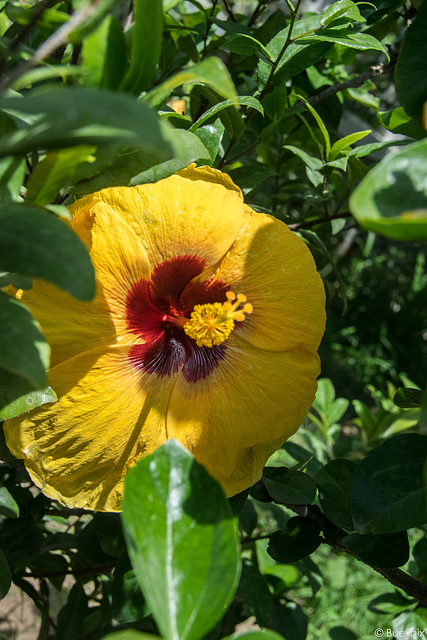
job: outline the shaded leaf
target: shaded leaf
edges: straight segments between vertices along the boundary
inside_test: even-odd
[[[62,221],[42,210],[22,204],[8,204],[2,208],[0,215],[0,270],[46,279],[67,291],[80,300],[91,300],[95,292],[94,271],[86,248],[78,236]]]
[[[10,518],[19,518],[19,507],[15,500],[4,485],[0,481],[0,512],[1,514]]]
[[[399,567],[403,565],[408,561],[409,555],[409,544],[406,530],[401,532],[377,535],[373,533],[363,535],[356,533],[344,537],[341,541],[348,549],[370,565],[382,568],[388,568]]]
[[[56,394],[50,387],[34,390],[33,386],[24,378],[0,368],[0,420],[9,419],[20,415],[32,409],[47,403],[55,402],[57,398]]]
[[[417,408],[421,407],[423,398],[423,391],[416,389],[400,387],[397,390],[393,398],[394,404],[401,408]]]
[[[319,498],[320,504],[325,515],[330,520],[337,526],[349,530],[353,530],[354,528],[350,503],[350,488],[353,474],[357,466],[354,461],[343,459],[337,459],[331,461],[320,470],[314,478],[319,488]]]
[[[265,467],[263,477],[263,482],[273,500],[281,503],[296,504],[311,504],[315,498],[316,492],[316,487],[315,483],[311,477],[301,471],[291,470],[281,467],[277,468],[271,467]]]
[[[290,518],[287,525],[288,530],[284,531],[278,531],[272,534],[267,550],[270,556],[278,562],[285,564],[295,562],[304,558],[312,553],[318,548],[322,541],[320,534],[320,525],[316,520],[311,520],[298,516]]]
[[[0,548],[0,600],[6,596],[10,589],[12,576],[10,568],[5,556],[2,550]]]

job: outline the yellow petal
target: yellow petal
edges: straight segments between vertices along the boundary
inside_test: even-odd
[[[288,229],[284,223],[266,214],[255,212],[247,206],[242,231],[235,243],[217,270],[216,277],[230,284],[235,293],[244,293],[253,307],[253,313],[247,317],[238,332],[240,336],[255,346],[272,351],[284,351],[301,347],[313,352],[317,351],[325,326],[325,296],[323,284],[316,270],[314,259],[302,240]]]
[[[76,207],[78,213],[73,224],[75,231],[87,245],[95,270],[97,289],[93,302],[80,302],[50,283],[37,280],[32,289],[24,293],[22,299],[29,307],[42,326],[44,334],[52,347],[52,366],[72,357],[77,354],[97,346],[130,341],[130,335],[126,328],[125,317],[125,302],[127,293],[133,283],[140,279],[150,277],[150,268],[145,251],[137,237],[123,219],[116,215],[108,206],[92,197],[88,197]]]
[[[313,401],[317,387],[316,380],[320,369],[318,356],[300,348],[283,353],[263,351],[242,340],[235,333],[229,338],[226,356],[207,378],[193,384],[186,383],[180,376],[172,393],[167,419],[167,436],[178,440],[193,453],[222,484],[227,494],[232,495],[250,486],[261,477],[264,464],[271,453],[282,445],[299,427]]]
[[[205,260],[207,265],[215,263],[226,253],[240,231],[243,215],[243,200],[241,194],[228,177],[220,179],[216,182],[207,178],[220,173],[210,169],[206,170],[191,169],[181,175],[177,174],[153,184],[142,185],[130,188],[126,187],[109,188],[94,194],[93,199],[101,200],[123,218],[139,238],[147,253],[151,265],[182,255],[196,255]]]
[[[50,381],[60,400],[56,403],[34,410],[25,417],[6,421],[5,434],[9,448],[18,458],[24,458],[26,466],[33,480],[47,496],[56,499],[71,508],[76,507],[98,510],[116,511],[120,509],[123,478],[128,469],[142,456],[150,453],[165,441],[165,417],[174,377],[161,378],[138,371],[128,361],[128,347],[116,346],[107,350],[97,349],[82,354],[50,370]]]

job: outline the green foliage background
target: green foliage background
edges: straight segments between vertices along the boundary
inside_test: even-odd
[[[321,349],[323,371],[316,400],[299,433],[271,458],[262,480],[249,491],[226,501],[217,483],[178,445],[170,441],[128,475],[122,515],[65,510],[33,487],[21,462],[12,458],[2,439],[0,473],[0,596],[5,613],[12,583],[33,601],[39,613],[36,640],[143,640],[160,635],[167,640],[207,640],[250,635],[252,640],[302,639],[367,640],[377,630],[409,633],[427,629],[427,508],[424,477],[427,452],[427,331],[426,314],[427,164],[426,113],[427,1],[379,0],[375,3],[247,0],[63,0],[0,0],[0,419],[9,418],[56,398],[47,384],[50,348],[25,305],[8,295],[11,286],[28,290],[34,276],[48,279],[81,300],[90,300],[94,291],[93,269],[83,245],[61,218],[68,218],[67,204],[79,196],[108,186],[141,184],[164,178],[196,161],[228,172],[253,208],[273,214],[302,236],[314,255],[326,287],[328,323]],[[14,637],[7,619],[0,621],[0,637]]]

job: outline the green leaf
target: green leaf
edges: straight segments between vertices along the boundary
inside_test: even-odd
[[[215,105],[206,111],[197,121],[193,123],[189,130],[194,133],[201,125],[224,109],[235,106],[235,101],[228,99]],[[251,96],[238,96],[237,99],[239,105],[249,106],[264,115],[264,111],[260,102],[255,98]]]
[[[427,239],[427,138],[406,146],[403,150],[385,158],[369,172],[352,194],[349,202],[350,210],[359,223],[366,229],[377,232],[391,239],[421,241]]]
[[[427,522],[427,514],[426,495],[423,472],[427,454],[427,436],[411,433],[395,435],[370,452],[359,464],[354,473],[350,493],[350,497],[355,528],[360,533],[388,533],[406,530],[411,527],[420,526]]]
[[[326,517],[337,526],[349,530],[354,530],[349,495],[352,477],[357,465],[354,461],[343,459],[336,459],[327,464],[316,474],[315,479],[319,489],[319,499],[321,507]]]
[[[11,518],[19,518],[19,507],[15,500],[4,485],[0,481],[0,513],[5,516]]]
[[[393,398],[393,402],[397,406],[401,408],[420,408],[422,404],[423,396],[423,391],[416,389],[400,387],[397,390]]]
[[[239,186],[244,194],[251,192],[256,186],[266,179],[277,175],[276,171],[265,165],[255,164],[257,165],[245,165],[227,170],[227,172],[235,183]]]
[[[411,637],[411,635],[416,638],[419,637],[419,631],[427,629],[427,610],[424,608],[419,608],[412,611],[407,611],[392,620],[392,626],[394,633],[400,635],[395,635],[395,637]]]
[[[77,298],[83,300],[91,300],[95,292],[94,270],[85,246],[73,231],[61,220],[42,210],[22,204],[9,204],[2,208],[0,215],[0,270],[46,279],[57,285]]]
[[[0,420],[11,419],[42,405],[48,403],[55,402],[57,399],[55,392],[49,387],[37,390],[25,379],[6,370],[0,368]]]
[[[402,107],[395,108],[396,109],[378,113],[378,123],[394,133],[411,137],[415,139],[422,139],[426,137],[426,132],[422,126],[408,115]],[[389,140],[389,144],[393,142]]]
[[[133,25],[131,41],[130,66],[121,86],[121,90],[135,93],[139,93],[147,88],[153,79],[155,74],[160,55],[162,41],[163,25],[162,0],[134,0],[133,7]]]
[[[373,131],[369,130],[362,131],[347,135],[334,143],[331,148],[330,157],[332,161],[339,156],[342,152],[348,149],[351,145],[369,135]]]
[[[143,98],[146,103],[153,107],[158,107],[166,102],[171,92],[177,87],[190,83],[195,83],[209,86],[213,89],[221,96],[232,101],[234,105],[238,104],[236,91],[230,75],[225,65],[219,58],[212,56],[193,66],[179,72],[151,91]]]
[[[322,542],[320,534],[320,524],[316,521],[297,516],[290,519],[287,525],[289,530],[285,531],[278,531],[272,534],[267,550],[270,556],[275,560],[280,563],[286,564],[295,562],[304,558],[314,552]]]
[[[158,640],[159,636],[137,631],[130,629],[126,629],[109,634],[101,639],[104,640]]]
[[[427,92],[427,76],[420,68],[420,60],[426,59],[427,55],[427,41],[426,37],[427,25],[427,2],[422,2],[418,9],[417,14],[414,20],[407,30],[401,48],[395,71],[395,77],[396,91],[400,102],[407,114],[419,120],[421,119],[423,106],[426,100]]]
[[[4,203],[5,202],[12,201],[19,202],[21,199],[21,189],[24,182],[24,178],[26,170],[26,164],[24,159],[13,157],[9,157],[0,159],[0,202]]]
[[[217,119],[213,124],[209,124],[199,127],[195,133],[209,152],[211,162],[214,162],[219,152],[225,128],[220,119]]]
[[[224,637],[223,640],[283,640],[283,636],[269,629],[259,629],[261,630],[256,630],[244,632],[240,632]]]
[[[93,146],[82,145],[80,146],[48,152],[42,161],[38,163],[30,177],[28,184],[26,202],[41,205],[47,204],[55,198],[60,190],[69,186],[74,182],[80,164],[94,161],[93,154],[97,148]]]
[[[388,593],[384,593],[370,601],[368,605],[368,610],[380,614],[396,615],[396,614],[409,609],[413,607],[414,601],[404,597],[399,591]]]
[[[47,384],[46,370],[49,366],[50,354],[50,348],[40,331],[38,323],[33,319],[27,307],[19,301],[0,290],[0,322],[2,329],[0,333],[0,367],[25,378],[35,387],[44,388]]]
[[[151,455],[142,459],[126,476],[123,503],[123,520],[129,553],[138,579],[161,633],[166,640],[199,640],[219,620],[234,594],[240,570],[240,555],[238,546],[236,521],[220,486],[207,472],[177,441],[169,440]]]
[[[225,42],[220,45],[220,48],[235,53],[246,55],[251,55],[259,51],[261,51],[268,59],[272,59],[268,50],[259,40],[247,34],[240,33],[226,38]]]
[[[148,151],[164,152],[164,160],[171,156],[169,147],[161,135],[159,117],[150,109],[130,96],[100,89],[94,90],[81,87],[69,87],[52,85],[26,93],[26,97],[0,97],[0,109],[10,110],[27,118],[31,116],[29,124],[0,138],[0,157],[11,155],[23,155],[36,149],[57,149],[85,144],[93,144],[106,146],[119,145],[123,148],[135,149],[142,148]]]
[[[88,610],[88,598],[85,593],[83,587],[80,583],[76,583],[72,588],[69,594],[67,602],[59,612],[57,622],[54,640],[74,640],[81,637],[83,630],[84,619]]]
[[[0,600],[6,596],[10,589],[12,576],[10,568],[6,558],[2,550],[0,548]]]
[[[241,597],[245,604],[245,613],[255,616],[258,624],[265,626],[269,624],[271,615],[275,600],[269,589],[268,583],[255,564],[247,559],[243,559],[241,576],[236,596]]]
[[[369,34],[353,32],[346,29],[339,30],[335,29],[325,29],[320,30],[313,35],[304,36],[299,42],[302,44],[308,44],[312,42],[324,42],[333,43],[359,50],[376,50],[380,51],[388,56],[388,52],[381,43],[381,42]]]
[[[263,477],[263,482],[273,500],[280,503],[297,504],[311,504],[315,498],[316,492],[316,485],[312,478],[306,474],[300,471],[292,470],[281,467],[265,467]]]
[[[282,52],[288,36],[289,30],[288,26],[273,37],[267,46],[271,59],[277,62],[274,69],[274,84],[278,85],[297,75],[317,62],[332,47],[332,43],[320,41],[315,41],[306,43],[300,43],[298,39],[289,44],[280,58],[279,57]],[[319,29],[321,25],[321,15],[312,15],[297,21],[294,26],[292,33],[293,40],[314,29]],[[261,60],[258,65],[258,71],[261,87],[265,86],[272,69],[271,64]]]
[[[411,142],[407,140],[390,140],[385,142],[373,143],[358,146],[352,149],[348,152],[347,157],[353,157],[360,158],[383,150],[393,146],[405,146]]]
[[[322,168],[323,162],[318,158],[311,155],[302,149],[299,148],[292,145],[284,145],[283,148],[298,156],[304,163],[307,166],[313,171],[318,171]]]
[[[361,15],[356,3],[351,0],[339,0],[328,7],[328,8],[322,17],[321,24],[326,26],[339,18],[343,17],[351,21],[362,22],[366,19]]]
[[[114,89],[118,88],[124,76],[127,65],[127,56],[125,39],[121,23],[109,14],[98,28],[84,39],[82,45],[82,60],[81,69],[83,73],[83,84],[88,86],[101,87],[108,89]]]
[[[30,88],[37,83],[54,78],[60,78],[64,80],[69,77],[82,76],[83,72],[81,66],[49,65],[48,66],[35,68],[28,71],[18,78],[11,84],[11,88],[17,91],[19,91],[25,88]]]
[[[382,568],[392,568],[402,566],[408,561],[409,555],[409,544],[406,531],[378,535],[371,533],[363,535],[356,533],[348,535],[341,540],[342,544],[368,564]]]

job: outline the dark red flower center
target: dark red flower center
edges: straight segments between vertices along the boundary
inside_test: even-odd
[[[160,376],[168,376],[181,370],[186,382],[195,382],[208,376],[225,356],[226,344],[215,345],[211,347],[199,347],[183,330],[184,323],[190,316],[195,305],[223,301],[230,286],[218,280],[209,280],[202,282],[194,279],[204,271],[205,261],[197,256],[184,255],[176,257],[158,264],[152,272],[151,280],[140,279],[129,291],[126,300],[126,321],[129,330],[143,339],[145,344],[131,346],[129,357],[133,365],[144,372],[155,373]]]

